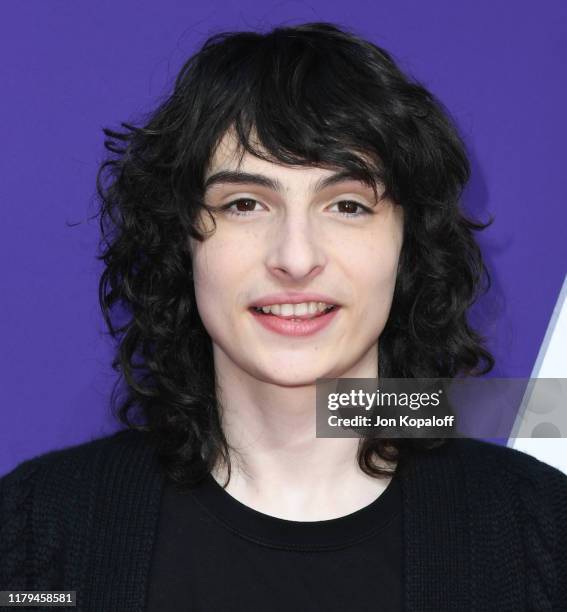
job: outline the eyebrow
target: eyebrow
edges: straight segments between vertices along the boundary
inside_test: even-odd
[[[252,184],[270,189],[279,193],[284,192],[284,187],[280,181],[261,174],[229,170],[225,170],[212,174],[205,182],[204,187],[205,191],[213,185],[222,184]],[[365,184],[372,187],[369,183],[354,172],[348,169],[344,169],[324,178],[318,180],[314,187],[315,192],[321,191],[325,188],[347,180],[354,180]]]

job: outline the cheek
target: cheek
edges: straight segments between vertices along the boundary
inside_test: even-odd
[[[238,302],[238,294],[248,267],[246,256],[232,244],[226,241],[210,239],[196,248],[193,253],[193,275],[197,305],[203,323],[222,317],[226,320],[226,313],[233,311],[234,307]]]
[[[351,268],[362,286],[367,287],[369,294],[378,289],[385,289],[395,283],[399,258],[399,245],[391,240],[387,241],[376,240],[375,242],[363,247],[356,253],[351,252],[351,256],[349,262]]]
[[[383,242],[365,250],[354,269],[355,269],[358,298],[360,302],[360,309],[359,316],[361,321],[365,321],[371,327],[382,327],[388,318],[392,302],[396,281],[399,256],[399,248],[396,244]]]

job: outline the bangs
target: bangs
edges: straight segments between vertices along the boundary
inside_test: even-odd
[[[312,166],[336,170],[346,169],[356,178],[373,187],[376,196],[379,185],[388,189],[383,157],[385,153],[377,110],[369,102],[369,96],[377,94],[376,79],[361,66],[360,59],[341,54],[336,47],[332,54],[325,53],[325,45],[315,46],[312,40],[276,36],[263,39],[244,33],[237,54],[218,54],[218,68],[210,73],[210,87],[205,88],[208,99],[202,101],[204,107],[210,109],[207,119],[200,126],[200,139],[209,151],[208,164],[222,138],[231,131],[237,142],[240,161],[245,152],[270,162],[294,166]],[[346,80],[337,77],[342,74],[355,75]]]

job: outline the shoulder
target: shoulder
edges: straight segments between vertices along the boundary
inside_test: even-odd
[[[482,441],[463,439],[454,450],[460,453],[462,464],[470,471],[476,470],[477,482],[489,482],[483,491],[482,486],[477,486],[478,493],[492,499],[490,508],[493,514],[502,513],[508,529],[516,525],[521,532],[524,554],[531,559],[532,565],[540,568],[541,576],[531,577],[529,589],[535,601],[542,601],[542,592],[553,593],[554,609],[565,609],[567,605],[567,475],[555,468],[522,451]],[[547,580],[547,589],[540,588]]]
[[[446,439],[440,447],[414,454],[411,463],[412,482],[426,482],[432,487],[439,486],[439,491],[457,490],[480,512],[489,507],[498,506],[497,510],[521,513],[525,517],[535,517],[538,521],[552,525],[555,532],[567,532],[567,475],[556,468],[522,451],[490,442],[469,438]]]
[[[475,499],[470,502],[477,508],[489,508],[493,519],[499,514],[511,525],[516,525],[522,530],[524,545],[541,560],[548,559],[547,570],[558,578],[556,584],[562,585],[561,601],[567,601],[567,475],[556,468],[539,460],[533,456],[519,450],[489,442],[467,438],[453,439],[439,455],[459,466],[457,474],[467,482],[467,489]]]
[[[483,548],[488,559],[491,550],[511,550],[531,568],[528,573],[530,586],[535,601],[539,601],[540,589],[548,591],[559,609],[567,608],[567,475],[555,468],[522,451],[490,442],[468,438],[454,438],[433,449],[416,453],[408,464],[412,495],[410,501],[416,505],[428,490],[436,498],[428,503],[440,511],[434,516],[445,515],[458,509],[458,517],[465,517],[462,524],[473,533],[477,547]]]
[[[66,489],[77,490],[83,484],[92,485],[94,477],[113,470],[125,470],[138,463],[142,457],[152,453],[145,434],[131,430],[122,430],[111,435],[61,449],[50,451],[24,461],[0,479],[0,518],[24,506],[28,498],[33,497],[34,503],[48,502],[50,497],[59,499]]]
[[[95,520],[113,500],[115,507],[125,501],[125,506],[134,505],[137,500],[138,487],[128,489],[127,482],[153,481],[153,452],[144,433],[127,430],[81,444],[45,453],[23,462],[0,479],[0,583],[9,583],[16,588],[27,587],[30,579],[29,563],[32,559],[37,574],[44,576],[59,569],[55,560],[63,557],[66,544],[71,536],[81,539],[86,534]],[[135,479],[136,473],[142,477]]]
[[[469,438],[453,439],[448,446],[448,453],[458,457],[467,470],[479,469],[484,471],[488,469],[501,475],[506,474],[513,478],[540,483],[544,486],[556,486],[563,487],[567,486],[567,475],[556,468],[522,451],[490,442]]]
[[[542,519],[552,521],[558,533],[562,532],[567,539],[567,475],[558,469],[524,452],[512,448],[476,440],[464,439],[457,445],[463,465],[470,470],[475,469],[488,479],[488,474],[493,475],[491,480],[493,489],[498,487],[514,491],[528,513],[533,516],[539,515]]]
[[[79,444],[47,452],[24,461],[11,471],[0,479],[0,497],[7,491],[13,492],[20,488],[33,486],[47,481],[53,485],[60,484],[70,479],[75,480],[83,476],[85,471],[95,468],[103,469],[109,466],[124,455],[133,455],[143,453],[149,449],[145,434],[131,430],[123,430],[110,435]]]
[[[549,498],[555,508],[557,500],[567,500],[567,475],[556,468],[522,451],[491,442],[469,438],[456,438],[445,441],[439,448],[421,454],[418,460],[432,465],[446,465],[451,466],[453,473],[470,481],[476,481],[479,487],[485,486],[488,494],[490,488],[499,487],[514,487],[517,492],[540,495],[540,503]],[[560,509],[567,514],[567,504]]]

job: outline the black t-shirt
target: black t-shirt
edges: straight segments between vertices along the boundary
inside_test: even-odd
[[[341,611],[346,610],[392,612],[402,610],[402,561],[401,488],[395,475],[381,495],[366,507],[340,518],[312,522],[290,521],[258,512],[235,499],[209,475],[200,485],[185,493],[178,492],[171,484],[165,484],[156,544],[153,554],[149,587],[148,610],[154,612],[185,610],[195,612],[268,611],[272,612]]]

